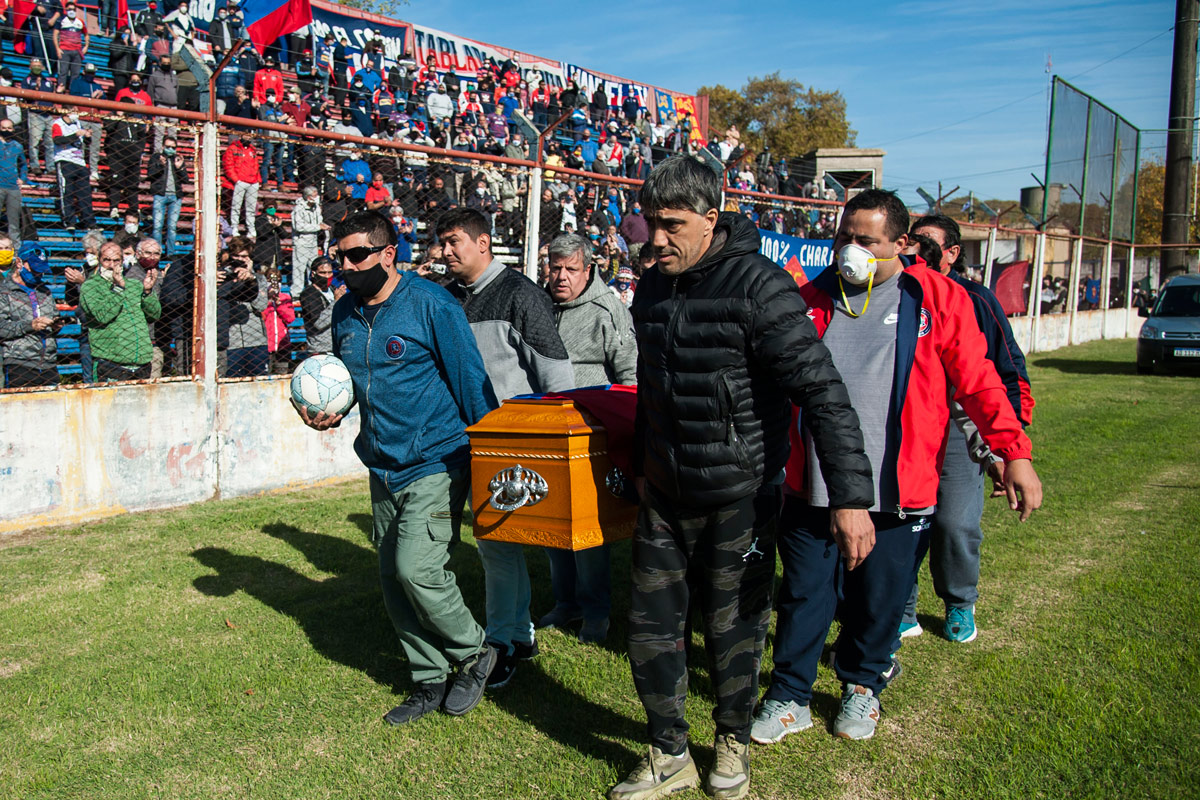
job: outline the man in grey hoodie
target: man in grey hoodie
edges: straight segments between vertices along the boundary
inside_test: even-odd
[[[548,247],[549,269],[548,293],[553,301],[556,325],[573,367],[576,385],[580,387],[608,384],[636,384],[637,348],[630,313],[613,290],[606,285],[591,262],[592,248],[588,240],[577,234],[562,234],[552,240]],[[548,548],[555,607],[539,620],[538,627],[565,627],[582,619],[579,640],[585,643],[602,643],[608,634],[611,599],[609,545],[574,552]]]

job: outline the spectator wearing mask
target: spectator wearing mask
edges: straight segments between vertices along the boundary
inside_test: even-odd
[[[169,52],[158,58],[156,68],[149,74],[147,88],[154,106],[177,109],[179,97],[179,85]],[[169,130],[174,134],[174,125],[166,121],[166,118],[156,118],[153,124],[154,136],[153,152],[161,151],[163,138]]]
[[[352,198],[365,202],[367,193],[371,179],[371,171],[369,166],[361,157],[361,153],[356,145],[348,145],[348,157],[341,163],[340,174],[341,180],[347,186]]]
[[[255,232],[256,236],[252,253],[253,260],[258,269],[265,270],[273,268],[278,269],[283,263],[282,239],[285,233],[283,226],[283,220],[274,205],[270,205],[255,219]]]
[[[327,257],[319,256],[310,263],[310,278],[300,296],[302,316],[307,342],[307,349],[311,354],[332,352],[332,306],[346,291],[344,284],[332,287],[333,265]]]
[[[70,87],[73,80],[82,73],[83,59],[87,52],[90,41],[86,23],[86,14],[79,11],[75,3],[68,0],[65,6],[65,12],[54,27],[52,36],[54,45],[59,54],[59,86]]]
[[[60,194],[60,209],[63,226],[69,231],[74,231],[76,227],[93,228],[95,224],[93,213],[90,179],[84,153],[84,143],[90,136],[90,131],[82,127],[78,113],[73,110],[65,115],[54,119],[51,126],[51,133],[54,146],[54,156]]]
[[[258,140],[263,153],[261,165],[261,181],[264,189],[269,185],[273,168],[277,191],[282,191],[285,175],[284,160],[286,145],[286,134],[279,131],[266,131],[264,138]],[[283,125],[288,123],[290,119],[279,106],[275,89],[267,89],[265,100],[258,108],[258,117],[260,121]]]
[[[141,37],[147,37],[160,27],[163,17],[158,12],[158,4],[153,0],[146,7],[134,17],[134,29]]]
[[[123,203],[131,213],[137,214],[139,185],[143,153],[145,152],[147,135],[146,126],[141,117],[121,116],[110,121],[107,126],[104,154],[108,168],[109,185],[108,194],[110,217],[117,218],[120,214],[119,206]],[[140,77],[135,75],[135,80],[122,92],[119,102],[136,103],[134,92],[145,95],[140,90]]]
[[[619,228],[619,232],[627,245],[627,251],[631,262],[635,263],[642,248],[649,239],[648,225],[643,215],[640,202],[635,201],[630,212],[622,218]]]
[[[172,259],[177,252],[178,246],[176,241],[179,217],[184,191],[184,184],[191,182],[186,158],[177,149],[177,140],[168,135],[164,139],[162,152],[154,154],[150,157],[148,172],[153,198],[153,239],[164,248],[168,259]],[[164,220],[166,227],[166,241],[164,242]]]
[[[28,154],[30,171],[35,174],[41,174],[37,152],[39,143],[44,146],[44,155],[45,169],[51,172],[54,168],[54,149],[51,128],[53,103],[38,101],[30,106],[27,111],[28,129]],[[51,93],[55,88],[54,80],[44,74],[44,68],[41,59],[35,58],[30,61],[28,74],[20,81],[20,88],[32,91]]]
[[[128,245],[136,246],[145,236],[142,232],[140,226],[141,220],[136,210],[131,210],[124,215],[122,229],[112,236],[112,241],[124,249]],[[96,252],[98,253],[98,246]]]
[[[385,185],[382,174],[377,173],[372,176],[371,184],[368,187],[364,198],[367,209],[377,211],[385,208],[391,204],[391,194]]]
[[[429,117],[432,122],[442,127],[448,126],[454,113],[454,103],[446,92],[445,84],[439,84],[436,91],[430,94],[426,101],[426,105]]]
[[[7,229],[11,245],[19,249],[21,238],[22,192],[28,181],[27,163],[23,146],[15,137],[15,128],[13,122],[6,118],[0,118],[0,211],[3,211],[8,221]]]
[[[127,281],[121,248],[110,241],[102,246],[99,255],[99,267],[95,274],[84,282],[80,290],[80,305],[88,317],[88,334],[94,365],[94,381],[149,379],[153,352],[148,325],[162,316],[159,295],[153,291],[157,278],[157,269],[148,270],[140,281]]]
[[[196,28],[194,20],[190,15],[188,2],[182,2],[162,20],[167,26],[172,38],[172,53],[178,53],[185,44],[190,44],[195,35]]]
[[[282,75],[277,66],[275,56],[267,55],[262,67],[255,72],[253,84],[253,101],[260,106],[267,102],[268,92],[273,92],[276,98],[283,96],[284,86]]]
[[[53,296],[44,281],[51,269],[43,251],[31,243],[22,247],[9,267],[7,276],[0,282],[0,361],[3,365],[6,388],[52,386],[58,383],[55,336],[62,325]]]
[[[412,246],[416,241],[415,232],[415,225],[412,219],[405,217],[399,206],[393,205],[392,209],[391,220],[397,231],[397,247],[396,264],[398,269],[405,270],[411,269],[413,261]]]
[[[128,102],[136,105],[145,106],[152,105],[152,100],[145,88],[145,82],[140,74],[135,73],[130,76],[128,84],[117,92],[115,98],[115,102]]]
[[[138,54],[133,34],[127,25],[121,25],[116,34],[109,43],[109,54],[107,63],[112,75],[114,90],[118,93],[128,85],[130,77],[136,70],[136,66]]]
[[[282,291],[282,278],[279,268],[270,268],[265,271],[265,277],[268,285],[267,296],[267,306],[262,313],[266,338],[270,375],[289,375],[291,364],[290,360],[291,342],[288,327],[296,318],[293,300],[289,293]]]
[[[295,69],[299,91],[303,94],[308,94],[314,91],[318,84],[318,78],[317,69],[310,49],[304,49],[295,65]]]
[[[230,242],[225,254],[225,262],[217,274],[218,373],[223,377],[250,377],[266,374],[269,360],[265,328],[262,315],[268,304],[268,285],[264,276],[256,272],[252,258],[253,241],[236,235]]]
[[[293,231],[292,242],[292,274],[294,281],[302,278],[307,285],[311,263],[318,257],[320,233],[330,227],[324,223],[317,187],[309,185],[304,187],[300,201],[293,206],[291,217]]]
[[[553,239],[548,248],[549,270],[547,290],[553,303],[556,326],[571,362],[576,387],[607,384],[636,385],[637,351],[631,314],[591,265],[591,244],[577,234],[565,234]],[[575,553],[547,548],[555,607],[538,621],[538,627],[563,627],[582,619],[579,640],[585,643],[601,643],[607,638],[611,606],[610,547],[606,544]]]
[[[405,167],[402,172],[400,181],[394,186],[393,197],[394,203],[398,204],[406,217],[413,218],[417,216],[421,205],[418,191],[415,182],[415,175],[412,167]]]
[[[494,197],[489,193],[486,180],[480,178],[475,183],[466,200],[465,205],[480,212],[487,221],[489,230],[492,230],[493,216],[498,210],[498,205]]]
[[[548,188],[543,188],[541,200],[539,240],[541,244],[547,244],[562,230],[563,214],[561,206],[555,199],[552,191]]]
[[[88,164],[91,178],[94,182],[99,179],[99,168],[102,140],[102,124],[97,114],[83,114],[82,121],[83,128],[88,131]],[[107,91],[96,79],[96,68],[94,64],[89,63],[84,65],[82,74],[72,81],[69,91],[73,96],[102,100],[107,99]]]
[[[258,192],[261,178],[259,156],[248,131],[243,130],[239,134],[238,138],[228,145],[223,155],[223,188],[232,189],[232,198],[230,214],[230,223],[236,237],[243,216],[248,225],[256,215]]]
[[[238,38],[235,23],[229,18],[228,8],[218,8],[215,17],[209,28],[209,40],[215,48],[219,46],[223,52],[228,52]]]

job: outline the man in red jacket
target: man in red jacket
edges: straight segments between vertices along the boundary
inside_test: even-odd
[[[812,725],[809,704],[821,651],[836,609],[842,622],[834,668],[844,687],[840,712],[834,722],[834,735],[850,739],[871,738],[881,713],[878,696],[900,669],[892,651],[912,581],[916,556],[926,540],[935,508],[949,412],[949,393],[963,407],[992,451],[1005,462],[1004,481],[1011,508],[1024,520],[1041,504],[1042,488],[1031,463],[1031,447],[991,361],[966,291],[922,262],[900,256],[907,245],[908,212],[892,192],[866,190],[847,203],[834,245],[838,263],[801,289],[811,317],[844,380],[860,422],[875,481],[875,501],[870,510],[875,532],[835,538],[830,534],[829,502],[808,430],[793,433],[793,451],[787,469],[788,493],[780,525],[779,550],[785,573],[776,606],[778,613],[772,681],[752,725],[751,736],[757,743],[772,743]]]
[[[261,105],[266,103],[268,91],[274,91],[276,97],[281,99],[284,95],[284,85],[281,72],[277,68],[274,56],[268,55],[265,59],[264,66],[256,71],[254,79],[253,98],[256,105]]]
[[[232,190],[232,198],[229,221],[235,236],[239,235],[238,229],[243,207],[248,226],[253,232],[252,223],[256,215],[258,190],[261,179],[260,159],[249,131],[243,130],[235,140],[231,141],[223,156],[223,188]]]

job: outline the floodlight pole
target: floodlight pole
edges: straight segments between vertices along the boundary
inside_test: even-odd
[[[1195,90],[1197,27],[1200,16],[1196,0],[1177,0],[1166,154],[1162,220],[1162,244],[1179,244],[1188,242],[1191,217],[1188,212],[1188,193],[1191,172],[1195,107]],[[1161,251],[1160,280],[1164,281],[1174,275],[1186,271],[1186,251],[1181,248],[1165,248]]]

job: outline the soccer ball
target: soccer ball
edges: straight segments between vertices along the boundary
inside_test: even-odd
[[[344,414],[353,404],[355,395],[350,374],[344,363],[334,355],[322,354],[305,359],[294,372],[290,386],[292,399],[300,406],[307,408],[310,417],[322,412],[332,415]]]

